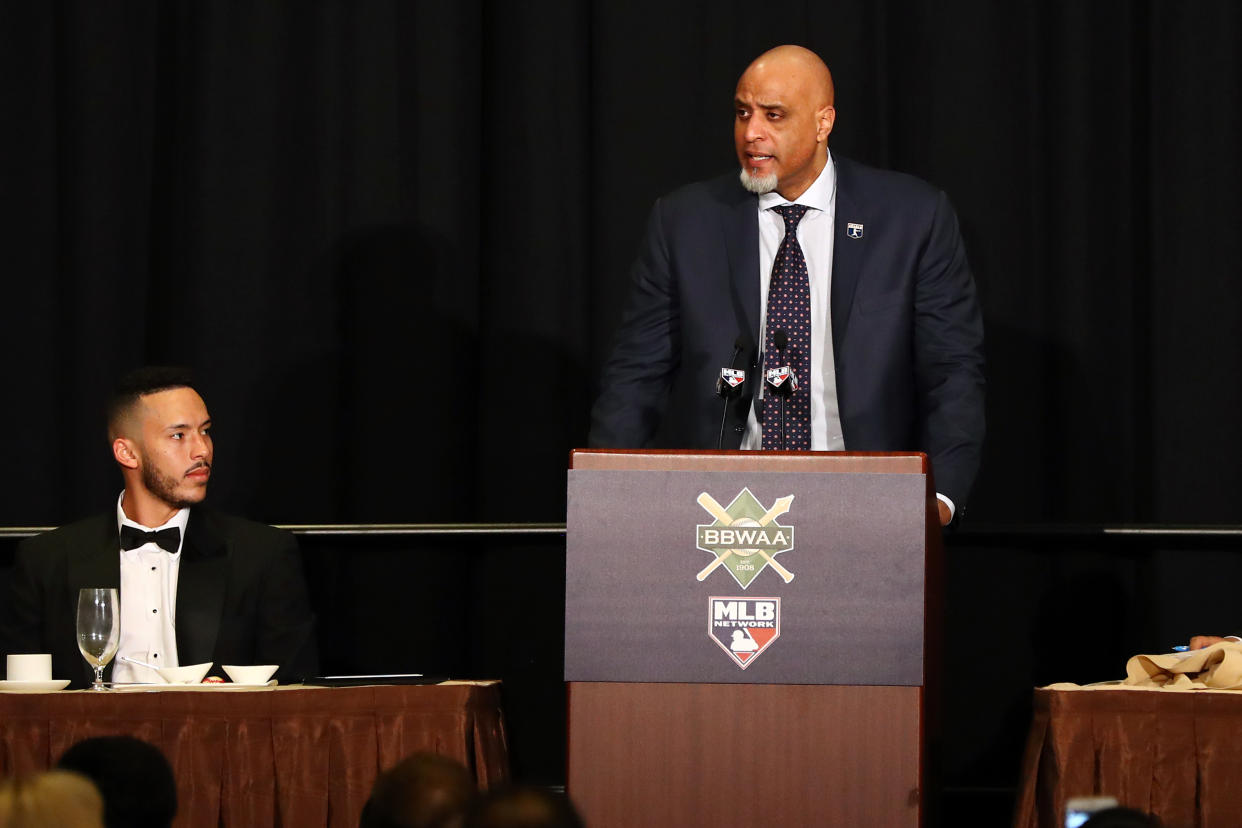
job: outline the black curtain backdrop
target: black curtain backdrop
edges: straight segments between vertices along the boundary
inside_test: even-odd
[[[891,0],[765,4],[679,0],[484,2],[12,2],[0,0],[0,223],[3,283],[0,525],[53,525],[110,507],[120,484],[104,440],[101,403],[118,374],[143,362],[183,362],[197,368],[216,424],[215,504],[272,523],[563,520],[567,450],[584,443],[597,370],[608,348],[648,209],[661,193],[733,167],[731,94],[738,74],[756,54],[783,41],[805,44],[825,56],[838,82],[834,152],[923,177],[947,191],[959,212],[986,315],[989,435],[970,516],[975,525],[1069,522],[1242,523],[1242,286],[1241,3]],[[1070,549],[1052,539],[1041,549],[949,548],[945,781],[966,791],[1014,783],[1032,684],[1119,678],[1126,655],[1240,626],[1232,591],[1242,563],[1234,551]],[[560,680],[561,560],[523,543],[341,548],[305,542],[325,666],[345,672],[419,669],[504,678],[518,775],[563,781],[563,687]]]
[[[835,70],[839,94],[834,151],[929,179],[949,193],[960,214],[987,317],[990,436],[972,511],[975,521],[1236,521],[1242,492],[1240,240],[1242,221],[1242,128],[1237,97],[1242,10],[1235,2],[802,2],[758,14],[752,4],[727,2],[235,3],[231,2],[7,2],[0,6],[0,180],[4,217],[3,430],[10,438],[0,524],[56,523],[99,508],[119,485],[101,435],[99,404],[116,375],[141,362],[184,362],[200,371],[217,424],[216,502],[273,522],[561,519],[566,450],[583,443],[596,370],[607,349],[649,204],[664,191],[732,167],[730,95],[738,73],[763,48],[789,40],[817,49]]]

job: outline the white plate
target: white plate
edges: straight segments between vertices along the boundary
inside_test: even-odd
[[[43,693],[59,691],[68,686],[71,680],[52,680],[48,681],[0,681],[0,692],[19,693]]]

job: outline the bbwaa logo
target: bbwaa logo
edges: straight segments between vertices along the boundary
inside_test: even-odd
[[[780,635],[780,598],[710,597],[709,602],[709,636],[744,670]]]
[[[788,511],[795,495],[790,495],[777,499],[770,508],[764,508],[748,489],[744,488],[727,507],[723,507],[705,491],[698,496],[697,502],[716,519],[712,524],[697,526],[697,548],[715,555],[714,559],[697,574],[697,579],[702,582],[718,567],[724,566],[744,590],[766,566],[771,566],[787,584],[795,575],[774,559],[776,555],[791,550],[794,545],[794,528],[777,523],[776,518]]]

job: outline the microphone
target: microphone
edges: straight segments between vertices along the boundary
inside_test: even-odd
[[[729,402],[729,400],[737,397],[742,391],[746,378],[746,370],[734,368],[739,355],[750,349],[750,338],[745,334],[739,334],[735,341],[732,355],[729,362],[729,367],[722,367],[716,383],[716,394],[723,399],[721,421],[717,446],[718,450],[722,449]]]
[[[788,343],[788,337],[784,329],[778,329],[773,334],[773,342],[778,351],[779,357],[777,366],[766,370],[764,379],[767,386],[775,393],[782,396],[789,396],[798,389],[798,379],[790,364],[786,363],[784,351]]]
[[[773,332],[773,343],[777,349],[779,357],[777,366],[766,370],[764,379],[766,385],[775,394],[780,397],[780,413],[781,419],[780,442],[781,451],[786,449],[786,399],[796,391],[798,383],[797,377],[790,364],[785,362],[785,349],[788,344],[788,335],[782,328]]]

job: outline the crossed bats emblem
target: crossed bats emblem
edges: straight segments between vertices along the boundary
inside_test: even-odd
[[[724,563],[725,558],[732,554],[748,557],[758,554],[771,566],[787,584],[793,580],[794,574],[781,565],[765,549],[726,549],[717,553],[717,557],[696,575],[697,581],[703,581],[718,567]],[[755,522],[744,519],[740,519],[736,525],[765,527],[788,510],[794,499],[794,494],[777,499],[764,515]],[[709,493],[703,492],[697,498],[697,503],[725,526],[734,526],[735,520]],[[743,525],[740,520],[746,520]]]

